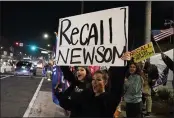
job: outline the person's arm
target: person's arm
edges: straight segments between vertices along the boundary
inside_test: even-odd
[[[109,70],[109,76],[110,86],[109,84],[110,88],[110,92],[114,94],[115,96],[116,94],[117,99],[120,99],[121,100],[123,89],[125,78],[125,77],[128,78],[129,74],[127,72],[129,63],[131,62],[129,61],[128,60],[127,66],[119,67],[110,67]]]
[[[119,104],[121,100],[123,93],[123,88],[125,79],[125,75],[127,70],[127,66],[123,67],[111,67],[109,68],[109,72],[110,90],[109,92],[110,96],[110,102],[109,102],[111,107],[110,107],[111,109],[110,110],[114,113],[116,108]]]
[[[162,59],[169,69],[173,71],[174,61],[171,60],[167,55],[163,54],[161,54]]]
[[[70,98],[70,95],[73,90],[73,86],[71,86],[68,88],[66,88],[68,89],[63,92],[62,91],[61,86],[58,85],[55,89],[54,93],[57,98],[59,102],[59,105],[66,110],[71,110],[73,102],[72,104],[72,102]]]
[[[60,66],[61,69],[63,73],[64,77],[64,79],[73,84],[75,84],[77,81],[74,74],[73,73],[72,71],[71,73],[69,66]]]

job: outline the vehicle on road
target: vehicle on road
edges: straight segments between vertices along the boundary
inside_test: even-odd
[[[14,73],[14,75],[20,76],[18,75],[23,75],[26,76],[24,75],[29,76],[33,76],[34,75],[35,77],[36,73],[36,68],[33,63],[26,61],[19,61],[16,65]]]

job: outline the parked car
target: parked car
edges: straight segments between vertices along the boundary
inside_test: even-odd
[[[33,63],[26,61],[19,61],[16,65],[14,73],[14,75],[22,75],[31,76],[36,75],[36,68]]]

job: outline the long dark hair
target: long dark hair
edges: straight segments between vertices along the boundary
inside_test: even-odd
[[[129,69],[132,64],[136,66],[136,70],[134,74],[136,74],[140,75],[141,71],[141,68],[139,63],[131,62],[129,65]],[[130,74],[130,72],[128,71],[129,76]]]
[[[88,83],[92,82],[92,76],[90,70],[87,66],[76,66],[75,69],[75,76],[77,73],[78,67],[81,67],[85,69],[86,71],[86,75],[84,79],[84,81]],[[76,77],[77,77],[77,76],[76,75]]]

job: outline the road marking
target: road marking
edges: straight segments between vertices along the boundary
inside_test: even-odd
[[[25,112],[23,116],[24,117],[29,117],[29,115],[33,106],[35,101],[37,97],[41,87],[44,80],[44,79],[43,77],[39,84],[37,89],[36,90],[36,91],[33,97],[28,106],[28,107]]]
[[[34,77],[28,76],[17,76],[15,77],[22,78],[41,78],[43,77],[38,77],[32,76]]]
[[[42,77],[33,77],[36,78],[44,78]]]
[[[1,78],[0,79],[4,79],[15,75],[9,75]]]
[[[0,76],[10,76],[14,74],[7,74],[5,75],[1,74]]]

